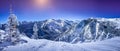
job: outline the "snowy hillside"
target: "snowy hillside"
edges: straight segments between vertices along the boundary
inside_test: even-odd
[[[51,41],[43,39],[38,40],[30,39],[26,37],[22,37],[22,38],[27,40],[28,42],[29,43],[19,44],[15,46],[10,46],[6,47],[3,51],[120,51],[120,42],[119,44],[120,40],[120,37],[113,38],[108,40],[100,41],[88,43],[82,43],[72,44],[63,42],[59,42]]]
[[[99,19],[101,18],[97,19],[93,19],[91,18],[89,19],[80,21],[79,23],[75,24],[73,24],[73,25],[70,30],[70,31],[65,32],[67,33],[60,34],[62,35],[58,37],[57,40],[68,42],[73,43],[80,42],[78,41],[83,42],[88,42],[99,41],[112,38],[115,37],[120,36],[120,31],[119,26],[120,28],[119,24],[120,26],[120,19],[119,18],[117,19],[104,19],[106,18]]]

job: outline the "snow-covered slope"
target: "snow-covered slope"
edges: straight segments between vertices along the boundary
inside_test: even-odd
[[[30,39],[26,37],[22,37],[22,38],[27,40],[28,42],[29,43],[20,44],[13,46],[9,46],[3,49],[5,50],[2,51],[120,51],[120,42],[119,44],[120,40],[120,37],[113,38],[108,40],[100,41],[88,43],[82,43],[72,44],[63,42],[59,42],[51,41],[43,39],[38,40]]]
[[[0,33],[5,33],[5,31],[4,30],[0,30]]]
[[[5,31],[4,30],[0,30],[0,43],[2,38],[3,39],[5,35]]]
[[[120,24],[120,19],[119,18],[113,19],[104,19],[106,18],[102,19],[104,18],[100,19],[101,18],[97,19],[90,19],[92,18],[89,19],[80,21],[79,23],[75,24],[74,23],[72,27],[71,28],[69,32],[68,30],[68,32],[64,34],[65,33],[61,34],[63,36],[59,36],[57,39],[57,40],[62,41],[64,41],[72,43],[76,43],[80,41],[81,42],[86,42],[99,41],[112,38],[118,36],[120,36],[120,28],[119,30]],[[68,33],[71,32],[72,31],[72,33]]]

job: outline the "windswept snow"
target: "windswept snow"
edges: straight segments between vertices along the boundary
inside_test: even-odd
[[[22,37],[22,38],[27,40],[28,42],[29,43],[19,44],[15,46],[10,46],[6,47],[3,51],[120,51],[120,42],[119,44],[120,40],[120,37],[118,37],[106,40],[102,41],[93,42],[89,43],[82,43],[72,44],[63,42],[59,42],[51,41],[43,39],[38,40],[30,39],[26,37]]]

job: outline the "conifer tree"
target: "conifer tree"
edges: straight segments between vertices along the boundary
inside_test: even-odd
[[[36,22],[33,27],[33,30],[34,32],[32,36],[33,39],[38,39],[38,28]]]

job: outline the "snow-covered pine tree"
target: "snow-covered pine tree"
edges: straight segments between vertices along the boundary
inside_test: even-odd
[[[35,23],[33,27],[33,30],[34,32],[32,36],[33,39],[38,39],[38,30],[37,23]]]
[[[6,28],[6,30],[8,33],[8,38],[9,40],[8,41],[15,43],[19,41],[19,33],[20,35],[18,28],[17,30],[18,25],[19,25],[17,20],[17,16],[11,12],[9,17],[8,20]]]

